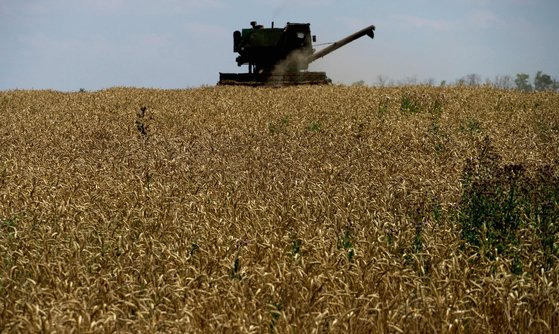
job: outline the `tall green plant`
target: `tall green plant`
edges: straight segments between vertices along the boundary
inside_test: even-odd
[[[503,166],[500,162],[501,158],[497,155],[487,136],[481,144],[476,158],[468,160],[462,178],[463,191],[460,205],[461,209],[459,216],[461,231],[461,236],[468,246],[476,250],[479,254],[493,259],[499,255],[513,260],[512,272],[519,273],[523,270],[517,251],[521,247],[519,235],[522,228],[529,227],[536,231],[545,259],[545,267],[549,268],[554,263],[554,259],[557,255],[556,236],[559,231],[557,224],[559,213],[558,207],[559,199],[559,182],[557,176],[550,167],[545,168],[545,172],[540,171],[536,177],[530,177],[522,164],[507,164]]]

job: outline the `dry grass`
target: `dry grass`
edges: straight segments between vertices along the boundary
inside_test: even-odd
[[[559,332],[559,289],[557,251],[557,213],[559,138],[559,93],[523,93],[481,88],[372,88],[331,86],[266,89],[223,87],[170,91],[119,88],[90,93],[63,93],[47,91],[0,91],[0,332],[112,332],[354,332],[359,333],[468,332]],[[543,231],[533,210],[515,211],[520,222],[512,237],[501,251],[491,251],[491,242],[469,243],[462,230],[468,197],[473,188],[483,192],[511,178],[503,174],[511,164],[522,166],[524,183],[550,191],[551,222]],[[485,239],[491,229],[484,224],[477,233]],[[464,182],[466,176],[478,178],[474,186]]]

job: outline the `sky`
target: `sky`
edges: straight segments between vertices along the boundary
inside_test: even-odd
[[[498,75],[530,74],[532,79],[538,70],[559,79],[559,0],[288,0],[4,0],[0,0],[0,90],[23,89],[49,89],[65,91],[96,90],[119,86],[147,87],[169,89],[215,85],[221,72],[246,72],[248,68],[236,66],[232,32],[250,26],[250,21],[257,21],[267,27],[274,21],[276,27],[282,27],[288,22],[310,23],[318,44],[333,42],[371,24],[376,26],[375,40],[364,37],[311,64],[311,71],[325,71],[334,83],[348,84],[362,80],[368,84],[377,84],[380,78],[397,82],[454,81],[473,72],[491,80]]]

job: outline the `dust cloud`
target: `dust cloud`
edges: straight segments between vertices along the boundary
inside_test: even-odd
[[[277,64],[275,66],[271,74],[278,75],[282,75],[287,73],[291,73],[298,72],[302,70],[307,70],[309,65],[308,59],[311,54],[307,51],[299,50],[294,50],[283,60]]]

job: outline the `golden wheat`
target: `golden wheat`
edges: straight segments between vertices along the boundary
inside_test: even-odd
[[[411,333],[416,332],[559,332],[559,265],[542,268],[544,254],[529,226],[523,230],[516,254],[523,260],[522,273],[511,273],[511,258],[482,256],[464,245],[457,217],[464,186],[461,182],[468,160],[477,156],[484,140],[488,140],[503,164],[522,164],[530,174],[538,168],[556,168],[559,161],[559,93],[524,93],[486,88],[447,88],[421,87],[381,88],[326,86],[322,87],[268,88],[210,87],[177,91],[118,88],[96,92],[12,91],[0,92],[0,332],[279,332]]]

